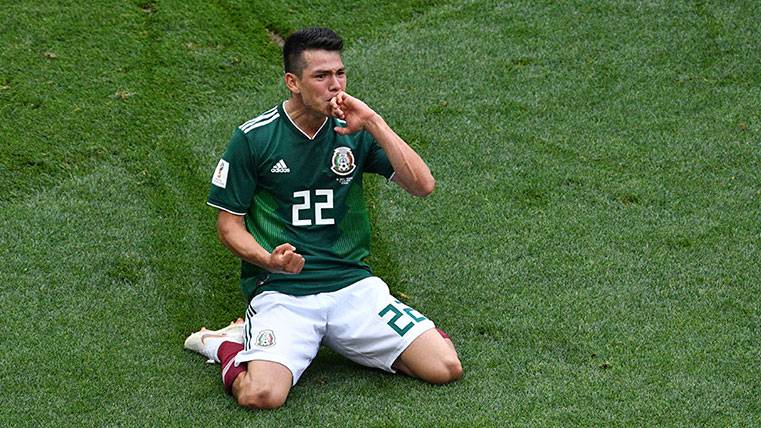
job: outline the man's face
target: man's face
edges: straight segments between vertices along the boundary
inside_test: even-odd
[[[302,53],[304,67],[300,77],[294,75],[294,81],[298,92],[301,96],[305,106],[311,110],[327,116],[331,113],[329,101],[346,88],[346,76],[340,53],[336,51],[316,50],[307,50]]]

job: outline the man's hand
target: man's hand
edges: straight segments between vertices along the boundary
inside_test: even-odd
[[[274,249],[270,255],[269,265],[268,267],[270,271],[280,273],[288,273],[295,274],[300,272],[304,266],[305,260],[303,256],[295,252],[296,248],[290,244],[286,243],[280,245]]]
[[[335,132],[340,135],[352,134],[363,129],[371,134],[385,152],[394,170],[393,180],[412,195],[425,196],[431,193],[435,186],[435,181],[424,161],[405,141],[396,134],[380,116],[362,101],[341,91],[330,101],[331,115],[346,121],[346,127],[334,127]]]
[[[376,112],[372,110],[369,106],[362,101],[342,91],[330,100],[331,114],[340,119],[346,121],[346,127],[336,127],[335,132],[341,135],[348,135],[359,131],[365,128],[369,120],[376,116]]]

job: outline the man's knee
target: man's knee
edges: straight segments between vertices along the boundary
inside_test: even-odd
[[[266,388],[258,387],[250,387],[244,388],[237,394],[237,403],[242,406],[253,409],[275,409],[281,407],[286,401],[287,395]]]
[[[437,362],[434,370],[428,375],[430,376],[427,381],[434,384],[446,384],[457,380],[461,378],[463,373],[463,369],[460,361],[456,354],[452,355],[448,355],[444,356]]]
[[[263,362],[253,362],[248,365],[249,371],[238,378],[233,386],[233,393],[239,405],[253,409],[274,409],[282,406],[286,401],[291,385],[291,381],[290,372],[285,368],[275,363]],[[257,373],[268,373],[270,376],[263,377]]]
[[[398,369],[404,373],[418,378],[432,384],[446,384],[460,379],[463,373],[463,369],[456,350],[450,340],[444,338],[432,328],[418,337],[412,343],[400,356],[392,367]]]
[[[463,374],[463,370],[462,365],[458,357],[455,355],[453,358],[445,363],[450,377],[450,382],[457,380],[461,378]]]

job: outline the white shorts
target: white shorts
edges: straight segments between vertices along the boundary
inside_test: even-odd
[[[282,364],[292,372],[294,386],[315,356],[321,343],[353,361],[366,366],[394,372],[392,365],[403,351],[422,333],[435,327],[434,323],[413,309],[395,299],[390,293],[387,285],[379,277],[370,277],[334,292],[303,296],[293,296],[276,292],[264,292],[251,300],[245,317],[244,348],[236,357],[235,364],[256,360],[270,361]]]

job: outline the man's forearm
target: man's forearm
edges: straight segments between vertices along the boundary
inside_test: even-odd
[[[394,180],[410,193],[417,196],[426,196],[432,192],[435,186],[435,181],[428,167],[420,156],[400,137],[396,134],[380,115],[376,114],[365,123],[365,129],[371,134],[384,150],[395,171]]]
[[[220,240],[230,251],[243,260],[247,262],[268,270],[270,270],[270,253],[260,245],[246,229],[243,221],[243,217],[237,218],[222,218],[218,219],[217,231]]]
[[[220,241],[232,252],[243,260],[271,272],[295,274],[301,271],[305,263],[304,257],[296,252],[296,248],[287,242],[279,245],[270,252],[261,246],[245,227],[245,219],[241,216],[236,216],[220,210],[217,222],[217,230]]]

